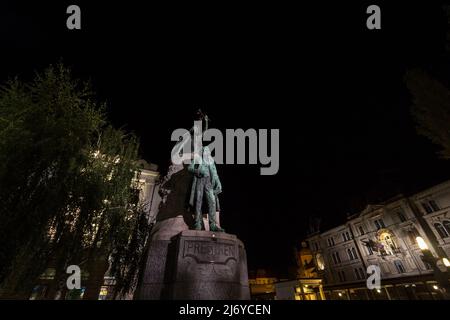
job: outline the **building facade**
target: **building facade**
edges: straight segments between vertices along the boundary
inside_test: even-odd
[[[306,240],[314,258],[314,262],[320,276],[323,280],[325,296],[329,299],[442,299],[446,297],[441,288],[448,286],[448,273],[443,259],[448,257],[450,253],[450,181],[443,183],[411,196],[399,196],[379,205],[369,205],[363,211],[348,217],[344,224],[329,230],[310,235]],[[381,272],[381,288],[372,291],[367,288],[367,270],[368,266],[377,266]],[[431,262],[423,259],[424,253],[418,242],[418,236],[424,241],[430,252]],[[436,264],[440,269],[436,270]]]

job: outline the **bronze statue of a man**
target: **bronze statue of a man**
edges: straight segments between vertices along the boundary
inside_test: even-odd
[[[218,198],[218,194],[223,190],[218,176],[215,164],[208,147],[202,147],[199,155],[194,155],[194,159],[188,167],[188,171],[194,175],[189,204],[194,209],[195,223],[195,230],[201,230],[203,221],[202,214],[202,208],[203,200],[205,197],[207,203],[210,231],[221,232],[225,232],[217,223],[216,216],[216,212],[220,211]]]

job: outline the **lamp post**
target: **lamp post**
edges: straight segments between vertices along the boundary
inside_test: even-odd
[[[447,270],[450,267],[450,261],[446,258],[438,258],[434,257],[427,244],[421,236],[415,238],[418,245],[423,254],[421,257],[422,260],[432,266],[434,274],[434,276],[439,284],[438,288],[434,287],[435,291],[437,289],[441,291],[443,295],[445,300],[450,300],[450,285],[448,279],[448,273],[446,269],[446,271],[441,271],[437,264],[438,261],[442,261]]]

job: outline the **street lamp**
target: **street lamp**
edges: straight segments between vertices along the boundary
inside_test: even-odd
[[[443,260],[444,265],[448,266],[450,263],[447,258],[438,258],[434,257],[427,244],[422,237],[418,236],[416,239],[418,245],[423,254],[421,258],[425,263],[429,264],[433,268],[434,276],[438,282],[439,286],[432,286],[436,290],[441,288],[440,292],[441,291],[445,299],[450,299],[450,287],[448,279],[448,273],[441,271],[437,265],[438,260]]]
[[[450,262],[447,258],[443,258],[442,260],[444,265],[447,267],[450,267]]]
[[[428,246],[422,237],[418,236],[417,238],[416,236],[416,240],[419,247],[422,251],[427,250],[429,250],[429,247]]]

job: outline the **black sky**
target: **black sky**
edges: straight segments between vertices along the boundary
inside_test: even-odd
[[[445,49],[448,26],[444,10],[437,4],[400,2],[396,4],[378,3],[382,10],[382,30],[370,31],[365,28],[366,8],[371,2],[342,1],[290,7],[272,4],[238,5],[197,5],[143,6],[142,1],[117,4],[75,1],[50,5],[2,1],[0,8],[0,80],[17,75],[27,80],[34,72],[62,59],[82,78],[91,78],[100,100],[107,100],[111,119],[118,126],[124,126],[141,137],[142,157],[165,169],[169,159],[171,131],[180,127],[190,127],[193,110],[200,105],[213,119],[212,126],[219,128],[280,128],[280,170],[277,176],[259,176],[259,166],[220,166],[218,170],[223,182],[222,204],[224,225],[228,232],[237,234],[246,244],[250,267],[264,266],[282,269],[292,260],[292,248],[306,232],[308,216],[322,216],[324,228],[344,222],[346,212],[356,212],[369,203],[381,201],[398,193],[422,188],[450,177],[449,163],[436,158],[437,148],[415,133],[414,124],[409,113],[410,97],[403,80],[405,69],[417,67],[425,68],[446,84],[450,83],[449,55]],[[82,10],[82,31],[68,31],[65,26],[65,10],[68,4],[79,4]]]

